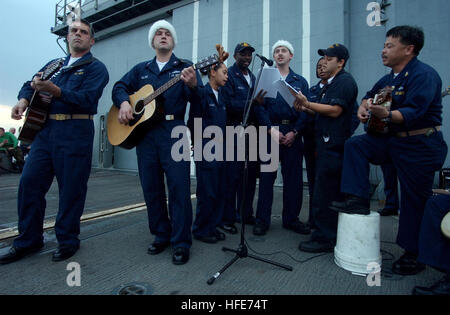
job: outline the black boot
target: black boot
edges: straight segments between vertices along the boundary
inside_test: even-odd
[[[404,275],[413,275],[417,274],[422,271],[425,270],[425,265],[417,261],[417,254],[412,253],[408,252],[405,252],[398,260],[394,262],[392,266],[392,270],[395,274]]]
[[[398,214],[398,209],[388,208],[382,208],[384,209],[381,209],[377,212],[381,215],[379,216],[397,216]]]
[[[450,295],[450,273],[447,273],[447,275],[439,281],[430,287],[421,287],[417,286],[413,288],[412,294],[415,295]]]
[[[330,208],[335,211],[340,212],[351,214],[355,214],[366,215],[370,214],[370,203],[368,199],[362,198],[357,196],[349,195],[344,202],[340,202],[332,201]]]

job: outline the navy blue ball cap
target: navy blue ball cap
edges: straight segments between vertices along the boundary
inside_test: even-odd
[[[253,53],[255,50],[250,44],[246,42],[238,43],[235,49],[234,54],[244,51],[244,50],[248,49]]]
[[[347,61],[349,57],[349,53],[347,49],[344,45],[340,44],[333,44],[333,45],[326,49],[319,49],[317,53],[321,56],[336,57],[340,60],[343,59]]]

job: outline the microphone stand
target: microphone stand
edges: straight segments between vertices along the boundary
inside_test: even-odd
[[[246,258],[248,257],[260,261],[277,266],[286,270],[291,271],[294,269],[290,266],[262,258],[248,253],[247,247],[245,243],[245,232],[244,209],[247,197],[246,188],[248,180],[249,146],[249,134],[245,132],[244,144],[245,156],[243,186],[243,197],[240,206],[241,232],[240,241],[237,249],[231,249],[223,246],[222,250],[232,252],[236,254],[230,261],[209,279],[207,281],[207,285],[212,285],[217,278],[234,263],[239,259]],[[261,65],[252,95],[251,100],[246,107],[244,111],[244,119],[242,124],[243,130],[249,126],[248,120],[252,105],[255,98],[256,91],[261,77],[265,62],[263,59]]]

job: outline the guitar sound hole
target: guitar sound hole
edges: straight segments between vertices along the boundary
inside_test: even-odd
[[[141,114],[141,113],[144,109],[145,105],[143,100],[139,100],[136,104],[134,111],[136,115]]]

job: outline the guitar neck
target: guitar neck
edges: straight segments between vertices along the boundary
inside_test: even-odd
[[[145,106],[150,103],[167,90],[181,80],[181,73],[176,76],[167,82],[143,100]],[[198,63],[191,66],[195,70],[201,69],[206,67],[217,63],[219,58],[215,55],[198,62],[200,63]]]
[[[159,88],[146,98],[144,100],[144,104],[147,104],[151,102],[159,96],[166,91],[175,84],[180,81],[181,77],[181,74],[178,74],[178,75],[167,82]]]

